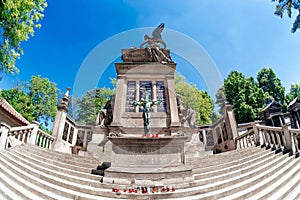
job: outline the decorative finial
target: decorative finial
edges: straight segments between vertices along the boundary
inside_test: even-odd
[[[67,86],[66,91],[64,96],[67,97],[69,96],[69,92],[71,89],[72,88],[68,87]]]

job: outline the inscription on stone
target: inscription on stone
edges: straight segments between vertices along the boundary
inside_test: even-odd
[[[135,112],[135,109],[133,105],[133,100],[135,100],[136,90],[136,82],[134,81],[128,81],[127,84],[127,90],[126,99],[125,112]]]
[[[156,94],[157,100],[162,101],[162,103],[158,105],[157,106],[157,112],[166,112],[166,104],[165,89],[164,82],[162,81],[157,81],[156,84]]]
[[[130,146],[122,145],[117,146],[113,145],[113,151],[118,154],[130,154],[134,155],[139,154],[168,154],[181,153],[182,151],[182,147],[181,145],[175,146],[168,146],[162,147],[154,145],[150,146],[145,145],[139,146],[141,145],[134,145]]]

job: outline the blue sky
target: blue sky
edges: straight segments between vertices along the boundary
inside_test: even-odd
[[[82,1],[76,0],[72,1],[68,0],[48,0],[48,6],[46,10],[41,29],[37,30],[34,37],[22,43],[24,54],[16,64],[21,72],[13,77],[8,75],[0,83],[1,88],[11,87],[16,80],[29,81],[32,75],[41,75],[48,78],[53,82],[57,83],[58,88],[64,90],[69,86],[73,86],[77,73],[84,60],[93,49],[107,39],[124,31],[144,27],[155,27],[164,21],[166,28],[177,31],[190,37],[205,49],[220,71],[222,79],[226,78],[230,71],[235,70],[242,72],[247,76],[255,76],[262,67],[272,67],[288,91],[291,83],[299,83],[299,76],[300,30],[293,35],[290,31],[293,21],[286,16],[282,19],[274,15],[275,5],[271,0],[245,0],[241,1],[233,0],[193,0],[181,1],[169,0],[165,1],[153,0],[149,1],[131,0],[88,0]],[[207,89],[202,77],[196,73],[192,66],[182,58],[176,56],[172,58],[178,65],[178,71],[187,77],[189,82],[194,82],[201,89]],[[114,77],[114,65],[100,66],[108,69],[100,81],[99,86],[109,85],[109,77]],[[140,38],[141,44],[144,38]]]

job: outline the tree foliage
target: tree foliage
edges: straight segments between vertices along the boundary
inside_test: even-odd
[[[28,87],[29,91],[29,94],[28,94],[31,98],[35,109],[34,116],[39,122],[41,122],[47,126],[48,126],[48,120],[53,120],[56,114],[57,106],[56,108],[57,100],[57,92],[56,85],[55,83],[51,83],[48,78],[43,78],[39,75],[40,76],[32,76]]]
[[[272,68],[263,68],[258,72],[257,79],[259,86],[263,91],[268,93],[268,95],[274,98],[274,100],[282,104],[283,106],[284,102],[284,97],[285,88],[282,86],[281,81],[276,75],[273,70]]]
[[[241,73],[237,71],[232,71],[224,81],[224,89],[228,102],[233,106],[236,119],[237,123],[241,123],[250,122],[258,118],[258,115],[261,111],[264,106],[264,100],[267,96],[266,95],[261,88],[258,87],[258,86],[253,77],[247,78]]]
[[[16,68],[15,63],[16,59],[18,59],[23,52],[22,48],[20,46],[21,42],[29,39],[29,37],[34,35],[34,29],[40,27],[39,20],[43,18],[43,14],[44,10],[47,6],[46,0],[0,0],[0,70],[6,73],[14,74],[14,73],[20,71]]]
[[[36,120],[42,124],[40,125],[47,127],[49,120],[53,121],[56,113],[56,104],[57,100],[56,89],[56,84],[50,82],[47,78],[43,78],[40,76],[32,76],[32,77],[29,83],[24,83],[20,84],[14,88],[9,90],[5,90],[1,91],[0,96],[4,98],[21,114],[30,122]]]
[[[31,122],[34,120],[35,120],[34,114],[34,110],[35,110],[31,100],[30,96],[23,91],[24,90],[19,90],[18,88],[14,88],[12,89],[0,91],[0,96],[2,97],[18,112],[30,122]]]
[[[82,97],[82,98],[78,100],[78,120],[80,123],[89,124],[94,124],[99,110],[103,108],[108,100],[109,100],[110,96],[113,95],[114,91],[109,88],[103,87],[104,88],[99,88],[87,91]]]
[[[186,108],[189,108],[195,110],[197,114],[196,119],[196,123],[199,124],[207,124],[211,123],[211,119],[213,111],[213,101],[206,91],[199,91],[195,85],[187,83],[186,78],[178,73],[175,76],[175,89],[177,94],[181,96],[183,103]]]
[[[296,83],[297,84],[291,84],[290,92],[286,95],[286,102],[289,103],[297,97],[300,98],[300,85]]]
[[[276,6],[276,10],[274,13],[274,14],[279,16],[282,18],[285,11],[287,12],[288,17],[290,17],[291,19],[292,14],[292,10],[298,10],[298,14],[295,20],[291,29],[292,34],[293,33],[298,29],[300,28],[300,1],[298,0],[272,0],[272,2],[278,2],[278,4]]]

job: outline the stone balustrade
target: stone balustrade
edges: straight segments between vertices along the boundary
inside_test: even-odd
[[[300,133],[300,129],[291,129],[288,124],[281,127],[275,127],[259,125],[255,123],[252,123],[252,128],[235,138],[235,142],[238,148],[246,148],[252,146],[261,146],[278,150],[285,151],[290,151],[294,154],[299,154],[299,145]]]
[[[35,144],[38,146],[40,146],[46,148],[51,149],[53,143],[55,138],[52,136],[48,134],[41,130],[38,130],[37,133],[37,139]]]
[[[51,149],[51,146],[55,138],[52,136],[39,129],[39,125],[36,123],[28,125],[29,126],[11,127],[5,123],[1,123],[0,130],[1,131],[0,138],[0,149],[3,149],[19,145],[24,143],[27,144],[27,143]]]

